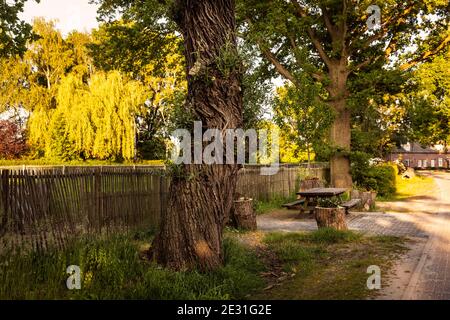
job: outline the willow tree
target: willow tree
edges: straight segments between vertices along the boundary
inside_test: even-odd
[[[183,35],[187,69],[188,95],[185,106],[186,114],[190,114],[192,119],[202,121],[204,131],[210,128],[222,130],[240,128],[242,124],[242,110],[241,69],[237,51],[235,27],[235,0],[176,0],[173,5],[174,19]],[[163,217],[159,233],[154,241],[152,249],[153,255],[159,263],[177,270],[196,268],[207,270],[216,268],[223,264],[222,234],[232,207],[238,171],[238,165],[202,164],[183,164],[175,168],[170,188],[167,212]]]
[[[354,79],[371,76],[367,71],[376,69],[387,70],[397,67],[405,73],[419,63],[435,55],[450,43],[449,17],[449,0],[404,1],[346,0],[244,0],[239,3],[238,9],[243,37],[260,49],[261,55],[276,74],[291,82],[299,90],[303,90],[302,79],[307,75],[311,81],[319,82],[327,92],[323,99],[334,109],[336,116],[329,135],[329,143],[332,150],[330,162],[332,184],[338,187],[352,187],[349,156],[351,149],[351,112],[348,106],[348,100],[354,93],[349,90],[349,85]]]
[[[180,36],[174,34],[174,30],[166,30],[162,32],[154,27],[149,27],[149,24],[136,19],[128,20],[125,13],[121,20],[105,22],[99,28],[93,32],[93,42],[89,46],[92,55],[97,68],[105,71],[118,70],[130,77],[139,81],[147,87],[148,98],[137,113],[138,147],[139,157],[146,159],[164,158],[166,154],[166,142],[168,138],[168,128],[172,123],[172,118],[175,108],[183,104],[186,93],[185,66],[184,57],[181,51],[182,41]]]
[[[92,75],[87,85],[79,74],[71,74],[63,78],[57,89],[56,102],[56,108],[44,111],[38,110],[32,113],[29,122],[29,140],[31,145],[42,153],[45,157],[65,160],[78,159],[91,159],[130,160],[134,158],[135,152],[135,139],[136,133],[135,116],[146,99],[144,86],[138,82],[129,80],[116,71],[106,73],[99,72]]]

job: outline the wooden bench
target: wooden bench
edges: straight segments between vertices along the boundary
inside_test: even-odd
[[[346,213],[348,214],[349,210],[355,207],[361,203],[361,199],[352,199],[340,205],[346,209]]]
[[[305,201],[305,199],[299,199],[290,203],[284,204],[281,206],[288,209],[297,210]]]

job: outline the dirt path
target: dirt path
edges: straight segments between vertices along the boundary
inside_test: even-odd
[[[435,212],[429,216],[429,223],[425,226],[425,230],[430,236],[428,241],[425,246],[418,263],[412,274],[411,278],[407,287],[401,299],[441,299],[450,300],[450,218],[450,173],[429,173],[436,181],[439,191],[434,199],[429,199],[424,206],[416,208],[416,210],[423,210],[430,209]]]

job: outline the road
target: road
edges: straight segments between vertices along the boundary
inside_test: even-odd
[[[425,232],[429,234],[429,238],[423,249],[421,256],[412,274],[408,285],[401,298],[406,300],[415,299],[427,299],[450,300],[450,173],[427,173],[435,179],[438,187],[438,193],[435,197],[423,202],[421,206],[414,208],[414,211],[422,211],[435,212],[428,215],[429,219],[423,227]]]

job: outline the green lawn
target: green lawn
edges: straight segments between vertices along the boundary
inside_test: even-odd
[[[436,184],[433,178],[424,176],[417,172],[416,176],[409,179],[403,179],[402,177],[398,176],[396,180],[396,188],[397,190],[395,194],[389,197],[379,197],[378,200],[381,201],[400,201],[405,200],[411,197],[418,196],[430,195],[435,194]]]
[[[283,204],[289,203],[295,201],[298,195],[294,194],[289,197],[276,196],[274,197],[269,201],[255,201],[255,210],[258,215],[265,214],[270,212],[276,209],[280,209]]]
[[[257,274],[264,270],[264,265],[257,259],[256,254],[229,238],[224,242],[225,264],[221,269],[211,273],[189,272],[174,272],[161,268],[145,258],[143,249],[148,247],[152,237],[138,235],[134,237],[118,236],[108,240],[81,240],[63,252],[34,253],[0,260],[0,299],[137,299],[168,300],[177,299],[186,300],[209,299],[241,299],[254,290],[261,288],[265,283]],[[66,268],[70,265],[78,265],[82,271],[81,282],[81,290],[68,290],[66,284],[67,277]]]
[[[270,250],[275,252],[281,261],[285,272],[289,275],[289,280],[274,286],[269,290],[260,292],[252,298],[259,299],[322,300],[365,299],[376,296],[377,292],[369,290],[367,286],[368,273],[367,268],[373,265],[380,266],[382,274],[382,283],[386,284],[387,275],[392,263],[400,254],[406,250],[403,244],[405,240],[400,238],[383,236],[367,237],[351,232],[338,232],[328,229],[324,229],[308,234],[295,233],[285,234],[269,234],[264,240]]]
[[[160,267],[147,259],[144,253],[152,239],[150,233],[138,233],[132,236],[116,236],[108,240],[81,240],[63,252],[36,253],[0,259],[0,299],[184,299],[192,300],[203,299],[247,299],[251,298],[266,299],[363,299],[374,294],[366,289],[367,266],[378,265],[385,271],[396,254],[403,250],[402,239],[389,237],[367,237],[351,232],[339,232],[331,230],[322,230],[313,233],[269,234],[235,232],[227,231],[224,245],[225,263],[221,269],[209,273],[191,272],[174,272]],[[82,269],[81,290],[69,291],[66,286],[66,268],[70,265],[78,265]],[[259,235],[259,243],[247,240]],[[285,281],[278,283],[279,277],[284,277]],[[263,289],[272,286],[270,290]]]

